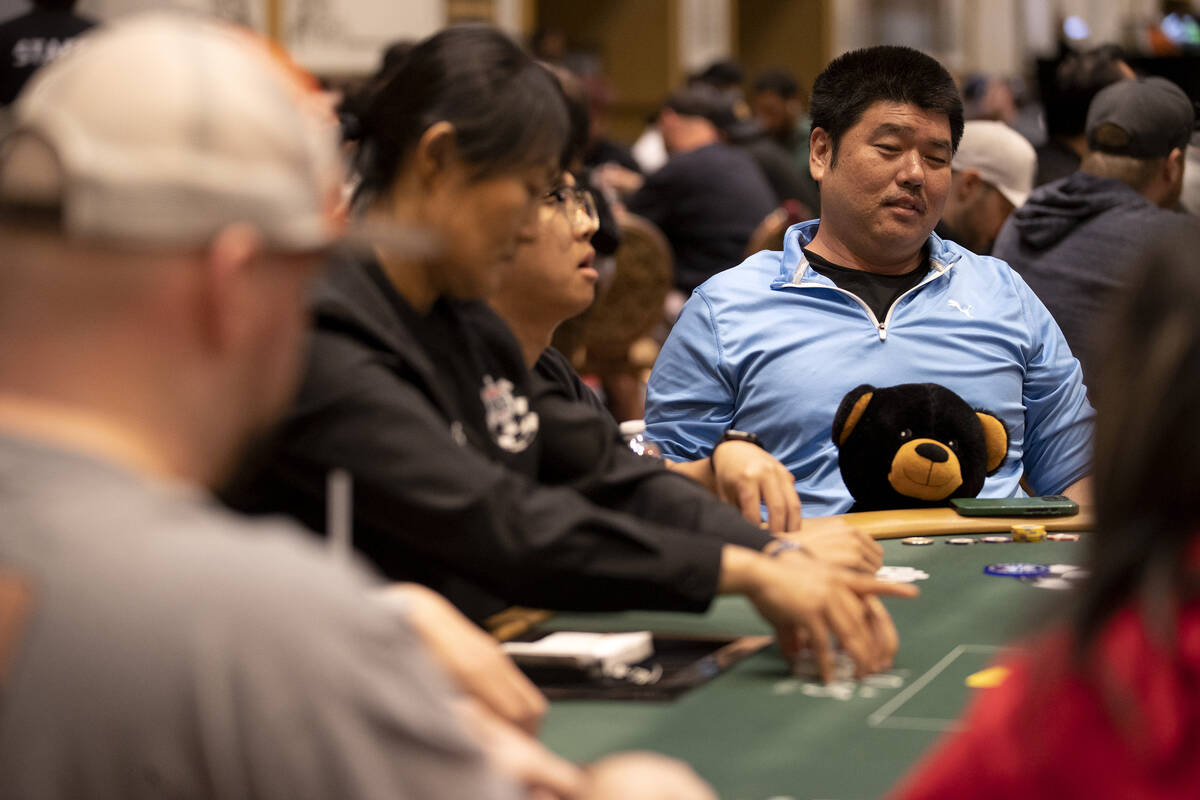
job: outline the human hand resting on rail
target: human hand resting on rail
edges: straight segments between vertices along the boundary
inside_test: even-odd
[[[547,708],[546,699],[502,650],[496,640],[465,617],[448,601],[435,591],[419,584],[401,583],[388,587],[383,594],[402,599],[408,618],[437,662],[466,694],[474,698],[502,719],[530,734],[536,733]]]
[[[715,491],[719,498],[738,507],[746,519],[757,526],[761,520],[761,506],[766,505],[768,529],[774,533],[801,528],[801,503],[795,489],[795,480],[786,467],[765,450],[754,444],[742,441],[719,442],[710,457],[715,483]]]
[[[718,443],[710,457],[691,462],[667,463],[668,467],[695,480],[705,486],[722,500],[738,508],[746,520],[755,525],[760,525],[762,520],[762,505],[766,505],[768,530],[777,533],[801,528],[801,503],[796,492],[792,475],[780,462],[759,446],[745,441],[725,441]]]
[[[578,800],[584,784],[584,773],[580,768],[553,753],[527,732],[512,725],[473,697],[462,697],[455,708],[464,727],[480,746],[494,769],[519,785],[529,800]]]
[[[636,751],[610,755],[588,766],[585,772],[585,787],[581,795],[582,800],[717,800],[717,795],[695,772],[687,763],[652,752]]]
[[[457,710],[471,734],[481,746],[492,766],[522,787],[526,800],[717,800],[715,793],[686,763],[651,752],[628,752],[611,755],[581,769],[554,754],[532,737],[500,719],[474,700],[465,697]]]

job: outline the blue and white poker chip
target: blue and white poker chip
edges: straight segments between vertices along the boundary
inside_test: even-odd
[[[984,568],[984,573],[990,576],[1020,578],[1037,578],[1045,576],[1051,573],[1050,567],[1042,564],[1012,562],[1010,563],[1000,563],[989,565]]]

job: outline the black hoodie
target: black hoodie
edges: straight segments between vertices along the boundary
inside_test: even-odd
[[[391,286],[376,263],[340,263],[318,289],[314,334],[305,378],[293,407],[273,437],[251,459],[224,496],[244,512],[288,512],[316,531],[325,530],[325,477],[334,466],[347,469],[354,478],[354,544],[391,579],[419,581],[435,588],[477,620],[511,603],[574,610],[654,609],[702,611],[716,592],[722,545],[727,542],[760,549],[771,539],[697,484],[629,451],[612,434],[612,423],[556,386],[536,380],[525,367],[520,347],[502,320],[483,304],[439,300],[428,315],[418,315]]]
[[[1179,217],[1175,213],[1161,209],[1120,180],[1099,177],[1080,171],[1068,177],[1036,188],[1024,205],[1012,214],[998,235],[992,255],[1003,260],[1021,275],[1051,312],[1084,370],[1085,380],[1089,384],[1096,357],[1093,341],[1097,320],[1102,320],[1113,292],[1125,285],[1127,272],[1147,244],[1160,234],[1162,226]]]

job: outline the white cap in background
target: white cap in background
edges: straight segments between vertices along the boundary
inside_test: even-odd
[[[340,237],[343,227],[340,210],[342,180],[336,118],[314,81],[256,35],[245,29],[188,14],[155,11],[100,28],[78,40],[78,47],[35,74],[15,106],[13,131],[0,152],[0,199],[7,204],[51,204],[63,233],[157,246],[200,246],[230,223],[244,222],[255,226],[273,249],[303,250],[327,246]],[[40,160],[21,157],[30,150],[50,154]],[[30,171],[34,161],[44,165],[39,176]],[[56,173],[47,184],[45,172]]]
[[[993,186],[1017,209],[1024,204],[1033,187],[1037,163],[1036,151],[1026,138],[1003,123],[983,120],[966,121],[961,141],[952,161],[952,169],[960,171],[972,169],[978,172],[983,181]]]

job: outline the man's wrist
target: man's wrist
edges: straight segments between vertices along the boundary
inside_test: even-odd
[[[740,441],[752,444],[762,449],[766,449],[759,437],[753,433],[738,430],[730,428],[724,431],[717,443],[718,446],[723,443],[733,441]]]
[[[716,443],[709,457],[710,467],[715,480],[717,474],[716,463],[716,454],[721,445],[730,442],[743,442],[757,447],[765,451],[766,449],[762,442],[755,434],[734,429],[727,429]]]
[[[791,552],[811,557],[812,555],[808,548],[800,542],[794,539],[776,537],[765,546],[762,551],[764,555],[775,558],[785,553]]]
[[[736,545],[724,545],[722,549],[720,571],[717,590],[717,594],[750,594],[760,582],[760,570],[766,559],[762,553]]]

